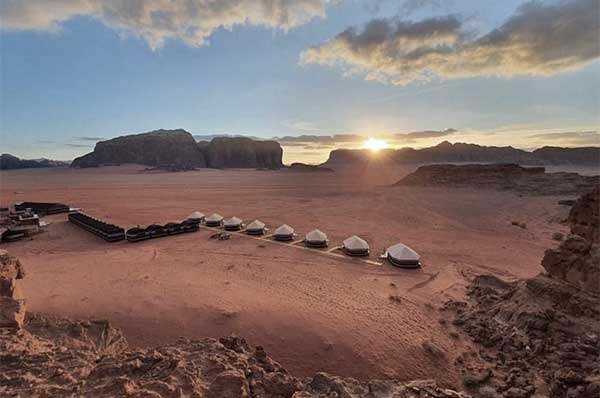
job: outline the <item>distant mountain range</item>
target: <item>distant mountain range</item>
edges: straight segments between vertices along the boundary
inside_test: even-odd
[[[9,154],[2,154],[0,157],[0,170],[22,169],[31,168],[37,168],[60,167],[67,167],[70,163],[68,162],[51,160],[47,159],[36,159],[32,160],[22,159]]]
[[[176,130],[158,130],[146,133],[123,136],[97,143],[94,151],[76,159],[71,163],[71,167],[92,167],[111,164],[134,163],[152,166],[169,166],[183,169],[208,167],[213,168],[283,168],[282,157],[283,150],[278,142],[258,140],[240,136],[194,136],[182,129]],[[475,144],[457,143],[453,144],[445,141],[435,146],[421,149],[406,148],[382,150],[376,153],[366,149],[356,150],[340,149],[331,151],[329,158],[322,166],[333,168],[347,166],[362,166],[375,163],[386,164],[476,163],[514,163],[524,165],[551,165],[600,166],[600,147],[583,147],[575,148],[545,147],[531,151],[527,151],[510,147],[481,146]],[[36,160],[24,160],[8,154],[3,154],[0,158],[0,169],[34,168],[67,166],[69,162],[61,162],[44,159]]]
[[[411,164],[442,163],[514,163],[524,165],[561,165],[600,166],[600,147],[563,148],[559,147],[544,147],[531,152],[511,147],[482,146],[474,144],[458,143],[453,144],[445,141],[435,146],[421,149],[404,148],[396,150],[392,149],[382,150],[375,154],[371,151],[366,149],[356,150],[339,149],[331,152],[329,158],[323,165],[329,167],[368,165],[373,162],[384,163]]]

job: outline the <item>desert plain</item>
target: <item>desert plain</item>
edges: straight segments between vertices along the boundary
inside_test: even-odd
[[[226,241],[210,239],[210,230],[136,243],[108,243],[68,222],[65,214],[46,217],[48,232],[6,246],[28,269],[23,283],[30,311],[80,318],[105,318],[121,329],[132,346],[147,347],[184,337],[222,337],[233,333],[243,335],[252,344],[264,346],[271,356],[296,375],[307,376],[322,371],[358,378],[437,379],[442,385],[459,385],[459,374],[454,359],[474,349],[468,339],[457,339],[451,323],[441,321],[440,309],[447,300],[464,298],[466,285],[478,274],[492,274],[507,280],[532,277],[541,271],[540,261],[546,249],[557,246],[551,234],[568,230],[562,223],[570,208],[557,204],[564,196],[523,196],[511,191],[391,186],[414,168],[407,167],[366,172],[298,173],[287,170],[271,171],[206,169],[179,173],[147,172],[141,165],[84,169],[54,168],[0,172],[0,197],[2,204],[24,201],[64,202],[100,219],[126,227],[181,220],[194,211],[241,217],[246,223],[259,218],[272,229],[284,223],[293,226],[300,237],[316,227],[327,233],[333,247],[354,233],[369,241],[374,262],[387,247],[401,241],[422,255],[422,269],[402,270],[384,261],[380,266],[349,258],[340,258],[237,235]],[[433,346],[444,352],[442,357],[425,348]]]

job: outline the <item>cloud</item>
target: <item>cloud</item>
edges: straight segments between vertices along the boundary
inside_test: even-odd
[[[413,142],[417,140],[424,139],[439,138],[449,136],[459,131],[453,128],[449,128],[444,130],[439,131],[433,130],[428,130],[415,132],[405,133],[397,133],[392,136],[397,140],[404,141],[409,141]]]
[[[362,145],[369,137],[357,134],[336,134],[334,135],[307,135],[278,137],[272,138],[285,147],[302,147],[306,149],[320,149],[344,146],[351,146]],[[396,133],[382,134],[375,138],[384,139],[390,145],[398,145],[417,142],[420,140],[434,139],[449,136],[459,131],[449,128],[444,130],[428,130],[405,133]]]
[[[283,146],[300,146],[299,143],[303,146],[307,144],[328,144],[333,145],[337,143],[358,142],[364,141],[365,137],[355,134],[337,134],[333,135],[306,135],[294,136],[274,137],[273,140],[277,141]]]
[[[91,148],[94,146],[87,144],[81,144],[69,143],[64,144],[69,147],[76,148]]]
[[[540,133],[531,135],[527,137],[536,141],[541,141],[548,145],[570,145],[585,146],[583,145],[592,146],[600,146],[600,134],[595,130],[591,131],[570,132],[548,133]]]
[[[367,79],[402,85],[415,81],[443,80],[483,76],[511,77],[516,76],[548,76],[567,71],[579,69],[600,57],[598,41],[600,35],[599,8],[597,0],[569,0],[551,4],[534,1],[521,5],[513,15],[499,27],[484,35],[477,37],[467,30],[461,18],[453,15],[413,22],[393,18],[372,20],[360,31],[355,28],[349,28],[327,42],[304,51],[299,59],[302,64],[317,64],[340,69],[347,75],[361,75]]]
[[[106,138],[104,137],[86,136],[81,136],[73,138],[77,141],[91,141],[96,142],[106,140]]]
[[[179,39],[188,45],[194,47],[205,45],[211,34],[219,28],[230,29],[237,25],[249,25],[270,27],[286,31],[297,26],[304,24],[316,17],[325,17],[325,6],[338,0],[51,0],[4,0],[0,3],[1,27],[5,30],[29,30],[52,31],[59,30],[62,23],[76,16],[90,16],[99,20],[107,26],[123,33],[131,34],[143,38],[152,49],[161,48],[167,39]]]

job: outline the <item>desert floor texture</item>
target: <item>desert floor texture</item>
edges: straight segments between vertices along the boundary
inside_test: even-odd
[[[30,311],[83,318],[106,318],[122,329],[132,346],[154,346],[180,337],[222,337],[234,332],[263,347],[289,370],[300,376],[325,371],[361,379],[377,377],[403,379],[434,378],[446,385],[457,385],[459,375],[453,359],[472,348],[467,339],[451,337],[452,324],[441,324],[439,309],[447,299],[463,298],[465,285],[477,274],[491,273],[504,279],[532,277],[541,271],[540,260],[545,249],[556,246],[551,234],[568,230],[560,222],[570,210],[556,203],[565,197],[521,197],[515,193],[466,189],[397,187],[389,186],[411,169],[388,170],[365,173],[294,173],[289,171],[207,170],[178,173],[148,172],[138,165],[89,169],[47,169],[4,172],[0,173],[1,204],[19,201],[56,201],[82,208],[86,213],[126,228],[183,219],[194,210],[239,217],[248,222],[258,217],[273,229],[284,222],[294,227],[300,236],[316,227],[327,233],[333,246],[354,233],[366,239],[371,245],[373,260],[389,245],[401,241],[422,254],[422,270],[402,270],[385,263],[379,266],[349,259],[340,259],[235,235],[228,242],[211,239],[208,230],[138,243],[107,243],[68,222],[65,214],[48,217],[49,230],[31,240],[7,244],[4,248],[21,259],[28,272],[24,284]],[[431,343],[446,353],[440,357],[423,348],[423,342]],[[526,228],[511,225],[514,220],[526,224]]]

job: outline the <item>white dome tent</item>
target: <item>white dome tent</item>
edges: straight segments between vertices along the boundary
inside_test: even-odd
[[[293,240],[295,236],[295,232],[293,228],[286,224],[282,225],[276,229],[273,236],[275,240],[282,241],[289,241]]]
[[[223,224],[225,229],[225,230],[232,231],[237,231],[241,229],[242,227],[242,220],[236,217],[232,217],[230,218],[225,220]]]
[[[343,240],[343,247],[344,251],[347,255],[354,256],[367,256],[370,254],[370,250],[369,246],[367,242],[361,238],[355,235]]]
[[[306,246],[311,247],[318,248],[322,248],[327,247],[329,242],[326,234],[319,230],[315,229],[305,235],[305,239],[304,241]]]
[[[263,235],[265,231],[265,224],[259,220],[255,220],[246,226],[246,233],[249,235]]]
[[[393,265],[404,268],[416,268],[420,267],[420,255],[413,250],[409,247],[401,243],[397,243],[387,249],[386,256],[389,262]]]
[[[198,211],[194,211],[194,212],[190,214],[187,218],[187,220],[200,221],[200,222],[204,220],[205,216],[204,214]]]
[[[216,227],[221,226],[223,219],[223,217],[219,214],[215,213],[205,218],[205,222],[206,226],[211,227]]]

